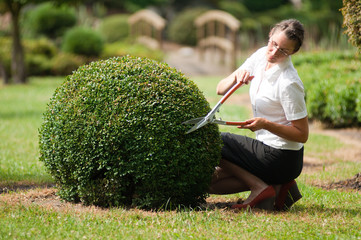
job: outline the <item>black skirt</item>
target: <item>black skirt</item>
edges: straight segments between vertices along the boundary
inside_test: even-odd
[[[303,148],[297,151],[295,150],[282,150],[271,147],[255,139],[244,136],[228,133],[221,133],[222,138],[224,145],[222,149],[222,158],[231,162],[237,165],[263,180],[265,182],[269,184],[283,184],[297,178],[301,173],[303,166]]]

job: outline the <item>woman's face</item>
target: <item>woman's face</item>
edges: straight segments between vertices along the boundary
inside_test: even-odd
[[[293,53],[295,48],[296,42],[288,39],[283,31],[276,31],[270,38],[268,43],[266,56],[269,63],[279,63],[283,61],[290,55]]]

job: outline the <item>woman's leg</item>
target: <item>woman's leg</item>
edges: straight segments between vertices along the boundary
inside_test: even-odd
[[[243,186],[244,189],[247,189],[251,191],[249,197],[245,200],[243,204],[247,204],[249,203],[255,198],[264,190],[268,187],[268,184],[267,184],[259,178],[245,170],[237,165],[230,162],[226,160],[222,159],[220,166],[224,171],[234,178],[239,182],[239,186]]]
[[[220,163],[220,166],[217,166],[213,175],[209,192],[211,194],[217,194],[221,195],[226,194],[232,194],[241,192],[245,191],[249,191],[249,188],[244,183],[239,181],[236,177],[233,176],[233,174],[223,168],[223,160],[224,162],[223,158]]]

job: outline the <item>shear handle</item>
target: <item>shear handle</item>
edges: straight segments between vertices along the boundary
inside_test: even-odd
[[[220,103],[223,104],[236,90],[244,84],[244,82],[238,82],[237,84],[233,85],[233,87],[221,98]],[[255,77],[253,76],[251,76],[247,79],[251,80]]]

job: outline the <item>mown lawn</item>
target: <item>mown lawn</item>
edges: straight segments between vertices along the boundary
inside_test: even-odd
[[[304,197],[287,213],[257,211],[245,212],[235,212],[231,210],[218,208],[211,210],[184,210],[167,212],[153,212],[124,208],[102,209],[63,203],[65,207],[48,204],[40,204],[36,201],[25,201],[23,197],[32,193],[20,192],[0,195],[0,239],[361,239],[361,196],[359,192],[353,191],[327,190],[314,186],[315,181],[325,183],[350,178],[360,171],[361,163],[339,158],[334,153],[340,149],[347,151],[350,147],[335,138],[311,132],[310,138],[305,147],[305,157],[316,158],[323,165],[319,170],[303,172],[297,181]],[[0,87],[0,189],[18,184],[27,184],[38,186],[52,182],[51,178],[46,172],[41,162],[38,161],[38,129],[42,122],[42,113],[55,89],[62,82],[63,78],[32,78],[27,86],[12,86]],[[249,117],[250,111],[230,98],[222,107],[219,116],[226,120],[240,120]],[[203,77],[194,79],[213,107],[219,99],[214,90],[219,77]],[[245,194],[221,196],[212,195],[209,200],[223,202],[245,196]],[[241,131],[233,127],[222,126],[220,130],[236,132],[253,136],[253,133]],[[235,94],[247,93],[247,87],[238,90]]]

